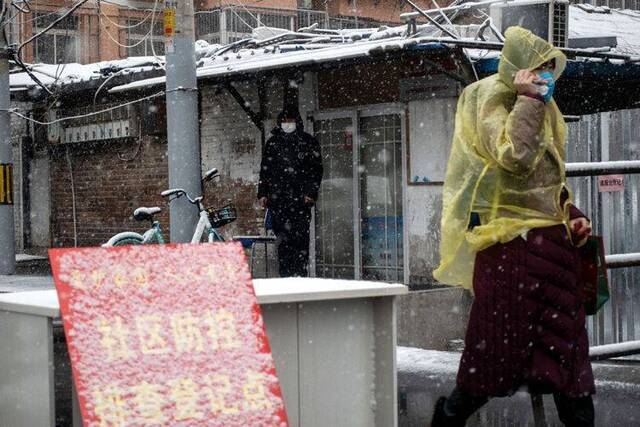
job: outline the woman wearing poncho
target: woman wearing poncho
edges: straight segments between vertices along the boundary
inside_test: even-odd
[[[441,264],[433,275],[442,283],[462,286],[473,291],[474,298],[455,390],[448,398],[441,398],[436,405],[432,426],[464,426],[467,418],[491,397],[511,395],[523,385],[532,393],[553,393],[561,420],[566,426],[592,426],[594,415],[591,395],[595,392],[592,370],[589,360],[584,308],[578,281],[579,261],[577,249],[591,232],[589,222],[571,202],[564,169],[566,129],[562,115],[553,99],[541,96],[537,89],[546,82],[538,77],[541,70],[548,69],[556,80],[564,71],[566,57],[550,44],[521,28],[512,26],[506,32],[498,73],[466,87],[459,99],[453,143],[444,186],[441,253]]]

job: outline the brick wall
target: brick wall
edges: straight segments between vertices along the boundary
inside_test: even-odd
[[[135,222],[132,217],[134,209],[141,206],[158,206],[163,208],[163,213],[158,216],[166,236],[169,235],[168,207],[159,194],[168,187],[167,168],[166,143],[149,137],[145,137],[138,141],[114,141],[89,145],[76,144],[68,146],[72,166],[76,208],[77,246],[89,246],[103,244],[113,235],[122,231],[144,231],[150,224]],[[62,246],[67,247],[74,245],[73,201],[71,175],[64,145],[54,148],[51,164],[52,247]],[[121,160],[133,158],[133,161]]]
[[[51,218],[52,246],[74,246],[72,182],[66,152],[68,148],[72,166],[75,195],[77,239],[78,246],[90,246],[104,243],[113,235],[122,231],[144,231],[149,225],[134,222],[132,218],[133,210],[140,206],[160,206],[165,211],[158,217],[168,237],[168,206],[158,194],[168,186],[167,172],[166,143],[144,136],[138,150],[138,141],[113,141],[88,145],[78,144],[53,147],[51,158]],[[221,173],[221,179],[206,185],[205,201],[208,206],[221,206],[232,201],[238,210],[238,220],[220,230],[226,238],[240,234],[255,234],[261,232],[263,212],[257,204],[256,196],[261,156],[261,134],[235,100],[227,91],[206,85],[202,90],[201,123],[201,139],[202,171],[217,167]],[[283,81],[274,80],[267,84],[267,98],[265,102],[267,139],[282,105]],[[259,111],[256,83],[235,84],[235,86],[255,112]],[[313,102],[309,101],[301,109],[313,109]],[[131,162],[121,158],[135,158]]]
[[[149,225],[134,222],[132,218],[133,209],[140,206],[160,206],[165,211],[159,216],[165,236],[169,235],[168,207],[159,194],[168,187],[166,145],[145,136],[137,153],[137,141],[114,141],[89,145],[76,144],[68,145],[72,166],[75,193],[77,238],[79,247],[105,243],[113,235],[122,231],[144,231]],[[202,88],[201,135],[202,170],[218,167],[222,178],[205,186],[205,201],[208,206],[221,206],[232,201],[238,210],[238,220],[220,230],[226,238],[240,234],[255,234],[260,232],[263,212],[257,205],[256,196],[261,154],[261,134],[230,94],[211,86]],[[74,246],[73,208],[71,176],[64,146],[57,146],[53,151],[51,159],[51,214],[52,246]],[[266,105],[267,115],[265,122],[268,135],[282,106],[283,82],[275,80],[268,85]],[[235,85],[254,111],[258,111],[257,87],[253,82]],[[134,161],[122,161],[119,156],[125,158],[135,157]]]
[[[320,10],[325,10],[332,16],[355,16],[372,19],[382,22],[393,22],[400,23],[400,14],[413,11],[413,10],[406,2],[399,0],[331,0],[327,1],[321,0],[314,1],[314,7]],[[429,0],[416,0],[415,3],[424,9],[429,9],[433,7],[433,3]],[[449,0],[438,2],[441,8],[452,2]]]
[[[291,9],[297,9],[298,7],[297,0],[270,0],[266,1],[262,0],[246,0],[242,1],[234,0],[229,1],[225,0],[200,0],[195,2],[196,10],[208,10],[216,8],[227,7],[233,5],[243,7],[259,7],[268,8]]]
[[[238,211],[238,221],[224,228],[223,233],[227,237],[240,234],[255,234],[261,232],[264,212],[259,207],[256,199],[261,157],[261,133],[231,95],[226,91],[222,91],[208,85],[202,89],[202,114],[201,135],[202,169],[206,170],[215,166],[221,171],[221,179],[218,183],[209,185],[205,191],[209,205],[220,205],[232,200]],[[266,84],[266,98],[264,103],[265,115],[264,126],[266,130],[266,140],[270,137],[278,114],[282,110],[284,84],[281,80],[273,79]],[[259,111],[257,85],[253,82],[234,85],[255,113]]]
[[[261,134],[232,96],[225,91],[217,91],[215,87],[207,86],[202,89],[201,147],[203,171],[215,167],[219,169],[221,174],[220,180],[209,184],[205,190],[205,199],[209,205],[221,206],[231,200],[238,210],[238,220],[222,229],[221,231],[225,237],[241,234],[257,234],[262,221],[261,212],[256,201],[258,177],[261,157]],[[259,111],[257,96],[257,88],[255,84],[249,83],[235,86],[255,112]],[[280,86],[276,86],[270,92],[274,98]]]
[[[315,0],[312,7],[316,10],[329,12],[330,16],[357,16],[361,18],[366,18],[384,22],[393,22],[400,23],[400,14],[414,10],[404,2],[399,0]],[[244,7],[257,7],[281,9],[298,9],[298,2],[295,0],[271,0],[265,1],[257,0],[237,1],[207,0],[201,0],[196,3],[196,10],[206,10],[233,5]],[[429,0],[416,0],[416,3],[426,9],[433,7],[433,3]],[[449,0],[438,3],[443,6],[451,2]]]

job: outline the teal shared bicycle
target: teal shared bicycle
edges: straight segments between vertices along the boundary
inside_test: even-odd
[[[204,234],[206,233],[208,242],[225,241],[217,229],[237,219],[236,210],[232,203],[219,208],[205,207],[202,196],[192,199],[184,189],[170,189],[162,192],[161,196],[169,199],[169,203],[181,197],[186,197],[189,202],[197,206],[199,211],[199,219],[190,243],[200,243]],[[139,221],[151,221],[151,227],[141,235],[135,232],[125,232],[119,233],[110,238],[102,247],[112,247],[128,245],[153,244],[164,244],[165,242],[159,221],[155,220],[153,216],[163,211],[158,207],[139,207],[134,212],[134,220]],[[205,173],[202,179],[203,184],[219,177],[218,169],[214,168]]]

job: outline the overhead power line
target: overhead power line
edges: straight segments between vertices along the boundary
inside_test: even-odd
[[[141,20],[135,24],[131,25],[123,25],[118,23],[112,19],[105,13],[99,8],[99,3],[105,0],[94,0],[98,6],[98,10],[100,15],[106,19],[111,24],[121,29],[131,29],[136,28],[144,24],[152,15],[154,11],[151,11]]]
[[[36,120],[18,112],[17,109],[0,109],[0,111],[4,111],[22,118],[30,122],[43,126],[47,126],[70,120],[83,118],[92,116],[115,110],[123,107],[141,102],[164,95],[167,91],[161,91],[154,94],[124,103],[98,111],[85,114],[66,117],[63,117],[52,121],[46,122]]]
[[[119,46],[128,49],[136,47],[143,43],[147,41],[151,34],[151,30],[144,35],[142,39],[133,44],[129,45],[130,44],[124,44],[115,38],[113,36],[109,30],[108,32],[108,30],[103,22],[101,22],[102,29],[113,42]]]
[[[49,12],[51,13],[41,14],[39,13],[33,17],[27,20],[21,21],[22,24],[25,24],[40,20],[52,15],[56,15],[59,13],[57,12]],[[20,14],[16,13],[9,19],[3,21],[2,24],[3,27],[13,23],[14,19]]]

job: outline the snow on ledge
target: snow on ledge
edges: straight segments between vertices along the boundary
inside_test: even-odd
[[[400,284],[392,284],[381,282],[349,280],[339,280],[319,278],[312,278],[295,277],[291,278],[254,279],[253,282],[258,301],[261,304],[343,299],[402,295],[408,293],[408,288]]]
[[[456,376],[461,356],[461,353],[444,351],[428,350],[418,348],[397,346],[397,369],[399,373],[412,375],[421,374],[431,377],[443,375]]]
[[[299,278],[257,279],[253,281],[256,295],[259,303],[264,304],[357,298],[364,298],[401,295],[408,293],[408,288],[404,285],[379,282],[314,278]],[[0,310],[19,312],[55,318],[60,316],[58,297],[55,289],[48,289],[0,294]]]

